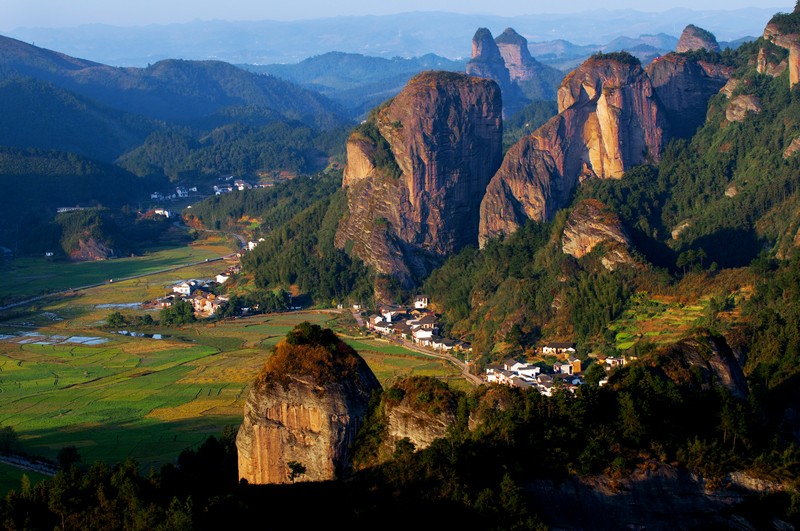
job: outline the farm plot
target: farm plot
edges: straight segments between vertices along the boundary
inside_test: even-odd
[[[111,463],[133,457],[145,468],[173,461],[182,450],[198,445],[210,435],[218,435],[225,425],[239,425],[248,390],[269,354],[269,349],[297,324],[307,321],[330,327],[338,316],[322,312],[294,312],[191,325],[187,327],[161,331],[170,338],[159,340],[114,335],[79,323],[89,319],[84,315],[55,322],[37,318],[34,331],[0,340],[0,425],[12,426],[18,434],[24,452],[53,459],[60,449],[71,444],[78,448],[86,464],[101,459]],[[457,370],[442,362],[385,342],[366,339],[351,340],[384,385],[409,374],[435,376],[456,383],[461,379]],[[66,315],[66,309],[55,312]]]

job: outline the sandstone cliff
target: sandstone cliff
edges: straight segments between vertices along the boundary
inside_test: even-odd
[[[491,238],[513,232],[528,219],[547,220],[559,209],[564,207],[577,183],[588,178],[620,178],[629,167],[651,160],[658,161],[667,136],[664,113],[657,100],[651,82],[638,61],[626,53],[594,56],[565,78],[558,92],[559,114],[531,135],[523,139],[509,150],[500,169],[490,183],[481,206],[479,241],[482,245]]]
[[[726,120],[729,122],[739,122],[744,121],[748,113],[759,114],[762,110],[761,99],[754,95],[740,95],[731,99],[726,110]]]
[[[466,71],[468,75],[494,80],[500,88],[504,105],[504,115],[509,116],[522,106],[523,95],[518,86],[512,82],[511,73],[498,46],[489,30],[485,28],[479,28],[474,35],[472,42],[472,55],[470,60],[467,64]]]
[[[479,205],[487,185],[500,164],[502,156],[502,102],[497,84],[489,80],[446,72],[427,72],[414,77],[401,93],[387,105],[377,110],[366,124],[353,134],[348,142],[348,159],[344,183],[346,189],[349,213],[341,222],[336,235],[336,245],[354,253],[381,273],[393,275],[409,287],[415,278],[424,275],[444,257],[477,240]]]
[[[579,259],[590,253],[600,244],[604,244],[604,254],[601,259],[603,266],[610,271],[621,265],[634,263],[629,251],[630,242],[617,215],[609,210],[603,203],[593,199],[589,199],[581,202],[572,212],[567,220],[562,236],[562,251],[567,254]]]
[[[390,449],[394,449],[398,441],[405,439],[409,440],[417,450],[427,448],[436,439],[444,437],[456,421],[457,407],[457,399],[455,393],[445,384],[436,379],[423,377],[411,377],[397,383],[385,394],[384,409],[388,426],[386,443]]]
[[[789,50],[789,55],[788,64],[790,72],[790,87],[800,82],[800,11],[796,8],[792,14],[778,14],[769,22],[764,31],[764,38],[769,41],[780,47]]]
[[[731,69],[695,60],[676,54],[669,54],[653,61],[646,70],[658,98],[663,107],[670,126],[670,132],[673,136],[690,137],[705,122],[709,99],[725,87],[732,73]]]
[[[551,100],[555,98],[557,88],[564,76],[563,72],[541,63],[532,57],[530,53],[527,40],[511,28],[506,28],[503,33],[496,38],[495,42],[503,59],[505,66],[509,72],[511,82],[518,86],[523,96],[529,100]]]
[[[237,437],[239,476],[252,484],[287,483],[294,481],[320,481],[334,479],[351,467],[351,446],[366,414],[370,395],[381,386],[368,366],[352,349],[342,342],[329,330],[305,323],[290,332],[286,339],[277,345],[250,392],[244,410],[244,419]],[[288,464],[294,461],[305,467],[305,472],[297,478],[290,478]]]
[[[705,50],[717,53],[721,51],[715,36],[711,32],[690,24],[683,31],[676,50],[679,53],[683,53],[698,50]]]

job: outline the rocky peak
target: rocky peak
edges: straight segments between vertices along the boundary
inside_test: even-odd
[[[504,111],[507,117],[521,107],[524,99],[519,87],[512,82],[511,74],[499,47],[489,30],[485,28],[479,28],[472,39],[472,58],[467,64],[466,73],[473,76],[494,80],[499,86],[501,90],[505,107]]]
[[[381,273],[393,275],[409,287],[415,277],[424,275],[445,256],[477,240],[479,204],[487,185],[502,160],[502,102],[497,84],[490,80],[447,72],[427,72],[414,77],[399,95],[377,111],[348,141],[348,157],[345,182],[349,213],[341,222],[336,237],[337,247],[349,249]]]
[[[244,419],[237,436],[239,477],[253,484],[286,483],[294,481],[321,481],[334,479],[351,468],[351,448],[368,409],[368,403],[373,391],[380,388],[378,381],[363,359],[331,331],[304,322],[291,332],[274,349],[265,366],[249,393],[244,409]],[[299,478],[290,478],[289,463],[294,461],[305,467],[305,473]]]
[[[721,51],[718,43],[714,34],[706,30],[690,24],[684,30],[679,40],[677,48],[677,53],[684,53],[699,50],[705,50],[718,53]]]
[[[533,68],[537,63],[530,53],[527,40],[511,28],[506,28],[502,34],[498,36],[495,40],[500,53],[509,72],[512,81],[526,81],[532,79],[535,74]]]
[[[565,78],[558,92],[559,114],[530,136],[523,139],[509,150],[498,173],[493,177],[481,206],[479,242],[483,245],[489,238],[513,232],[528,219],[550,220],[557,210],[566,206],[572,191],[579,182],[589,178],[620,178],[628,167],[650,160],[658,161],[666,138],[664,114],[656,99],[652,85],[637,59],[624,53],[593,56]]]
[[[598,245],[603,244],[606,248],[601,260],[604,267],[609,270],[614,270],[620,265],[634,262],[628,250],[631,245],[618,216],[602,203],[594,199],[588,199],[579,203],[568,218],[562,236],[562,251],[578,259],[582,258],[593,251]]]

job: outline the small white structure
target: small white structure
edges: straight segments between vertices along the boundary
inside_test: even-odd
[[[178,186],[180,187],[176,187],[176,193],[179,198],[188,198],[189,196],[189,192],[187,188],[186,187]]]
[[[428,308],[429,300],[428,296],[424,295],[419,295],[415,297],[414,306],[417,309],[424,309]]]
[[[173,292],[178,293],[185,296],[190,296],[196,288],[199,283],[195,280],[190,280],[176,285],[173,288]]]
[[[576,352],[576,347],[575,343],[569,342],[551,342],[543,347],[542,352],[545,355],[554,355],[563,354],[574,355]]]
[[[248,245],[248,250],[251,251],[257,247],[258,243],[259,242],[249,241],[248,240],[247,247]]]
[[[224,274],[217,274],[215,278],[216,282],[220,284],[224,284],[226,281],[230,279],[230,275]]]
[[[171,218],[172,217],[172,213],[168,210],[163,208],[159,208],[154,210],[154,214],[156,215],[163,216],[167,218]]]

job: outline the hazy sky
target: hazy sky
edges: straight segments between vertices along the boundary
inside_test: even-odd
[[[573,12],[599,8],[597,0],[570,0],[566,1],[538,0],[403,0],[399,2],[383,2],[377,0],[156,0],[0,0],[0,29],[8,30],[20,27],[57,27],[93,23],[133,26],[202,20],[285,20],[318,18],[342,15],[387,14],[412,11],[442,11],[510,16],[524,14]],[[791,11],[795,0],[669,0],[645,3],[640,0],[604,0],[601,5],[605,9],[633,8],[646,11],[662,11],[678,7],[697,9],[721,9],[728,10],[753,6],[761,7],[776,6],[776,11]]]

